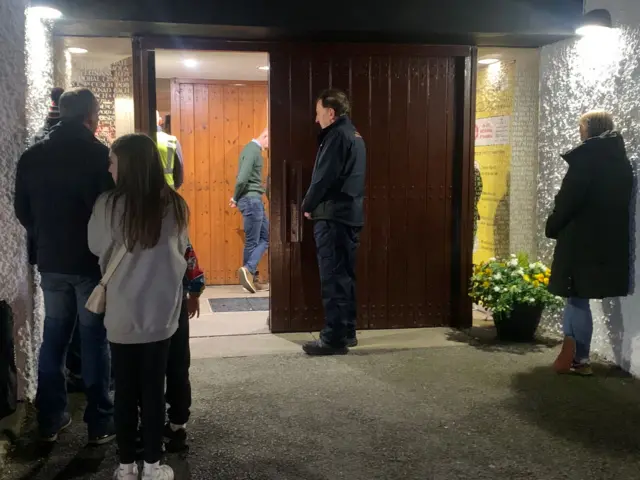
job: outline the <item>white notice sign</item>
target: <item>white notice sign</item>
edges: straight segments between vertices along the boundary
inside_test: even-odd
[[[475,146],[481,146],[505,145],[509,144],[509,136],[510,116],[500,116],[498,117],[494,117],[478,119],[476,121],[475,136]]]

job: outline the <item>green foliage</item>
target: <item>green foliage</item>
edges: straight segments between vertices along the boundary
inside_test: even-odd
[[[495,313],[509,313],[516,304],[524,304],[548,307],[558,307],[562,305],[562,299],[549,293],[547,288],[551,272],[549,268],[540,262],[529,263],[528,255],[521,253],[517,255],[513,254],[506,260],[492,258],[475,267],[471,280],[470,295],[474,301]]]

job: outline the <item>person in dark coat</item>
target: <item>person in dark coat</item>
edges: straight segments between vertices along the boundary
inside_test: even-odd
[[[56,87],[51,90],[50,97],[50,104],[48,110],[48,114],[44,125],[34,137],[34,143],[44,140],[44,139],[49,133],[60,121],[60,117],[59,102],[61,97],[64,92],[64,88]]]
[[[364,223],[364,206],[366,155],[365,142],[349,118],[350,105],[347,96],[339,90],[331,89],[323,92],[316,102],[316,121],[323,128],[318,138],[319,146],[309,188],[302,203],[302,209],[306,218],[313,220],[322,295],[325,317],[325,325],[318,340],[306,343],[302,348],[308,355],[331,355],[348,353],[348,348],[357,346],[356,329],[356,315],[357,311],[355,265],[360,233]]]
[[[557,373],[591,374],[589,358],[593,326],[589,300],[628,295],[630,287],[630,213],[633,184],[632,168],[627,156],[623,138],[614,128],[612,116],[602,110],[586,113],[580,120],[580,132],[582,143],[562,156],[569,166],[559,192],[556,196],[554,208],[546,223],[546,237],[557,240],[548,288],[551,293],[567,299],[563,317],[564,342],[561,351],[554,364]]]
[[[72,338],[77,318],[81,345],[81,367],[87,402],[84,418],[88,428],[89,443],[104,444],[114,439],[113,404],[109,394],[110,370],[110,356],[103,316],[88,311],[84,305],[101,278],[98,259],[88,248],[88,225],[95,201],[100,194],[115,187],[109,171],[109,149],[97,140],[94,134],[98,125],[99,103],[88,89],[79,88],[65,92],[60,99],[61,120],[44,139],[26,150],[18,162],[16,177],[14,205],[16,216],[25,229],[34,233],[37,264],[40,271],[45,310],[43,338],[39,355],[36,403],[41,440],[55,443],[60,432],[71,424],[64,370],[67,350]]]

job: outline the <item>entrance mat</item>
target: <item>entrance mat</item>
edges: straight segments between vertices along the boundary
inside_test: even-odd
[[[211,308],[214,313],[229,312],[258,311],[269,311],[269,298],[259,297],[261,298],[248,298],[221,298],[209,299],[209,301]]]

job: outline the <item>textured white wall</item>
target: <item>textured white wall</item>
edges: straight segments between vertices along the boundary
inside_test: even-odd
[[[25,16],[26,0],[0,0],[0,119],[0,212],[0,298],[9,302],[14,314],[17,363],[20,375],[19,379],[20,397],[32,400],[35,395],[37,375],[37,357],[42,335],[42,327],[44,315],[41,292],[38,286],[38,275],[28,264],[27,260],[25,231],[15,218],[13,208],[13,195],[17,160],[32,136],[42,123],[47,111],[47,95],[52,83],[51,50],[51,25],[29,15]]]
[[[512,155],[510,179],[510,253],[527,252],[531,258],[535,258],[537,249],[536,234],[537,225],[536,218],[536,181],[538,170],[538,122],[539,100],[539,73],[540,51],[536,49],[513,49],[516,65],[513,118],[511,135]]]
[[[640,31],[640,0],[587,0],[585,9],[605,8],[611,11],[616,29],[605,35],[564,41],[542,49],[540,80],[540,170],[538,190],[538,207],[539,255],[548,262],[553,252],[553,242],[543,238],[544,223],[553,204],[553,198],[567,169],[559,155],[579,142],[577,122],[580,115],[589,109],[605,108],[614,114],[618,128],[625,138],[630,158],[637,160],[640,154]],[[615,362],[636,375],[640,374],[640,288],[635,293],[624,299],[608,299],[602,302],[592,302],[594,325],[593,351]],[[636,212],[640,213],[637,197],[632,204],[634,223],[632,231],[636,239],[640,237]],[[559,318],[546,318],[546,327],[560,333]],[[638,285],[637,275],[640,271],[634,252],[634,282]]]

